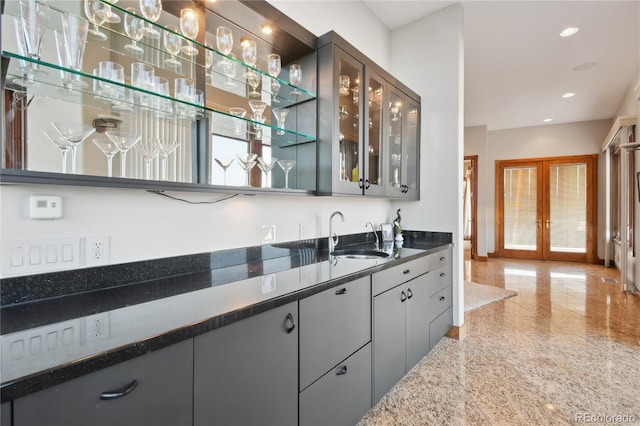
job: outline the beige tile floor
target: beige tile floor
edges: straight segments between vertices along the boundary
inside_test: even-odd
[[[517,291],[517,296],[482,307],[464,315],[468,335],[462,342],[446,338],[428,355],[361,420],[360,425],[532,425],[597,424],[640,424],[640,297],[622,293],[621,285],[602,282],[602,277],[619,279],[618,270],[601,266],[572,263],[491,259],[487,262],[465,261],[465,279]]]

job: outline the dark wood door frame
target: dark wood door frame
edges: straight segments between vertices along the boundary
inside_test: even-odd
[[[478,155],[471,155],[469,156],[464,156],[464,161],[471,161],[471,214],[472,218],[471,233],[471,260],[479,260],[479,257],[477,253],[477,199],[478,177]]]

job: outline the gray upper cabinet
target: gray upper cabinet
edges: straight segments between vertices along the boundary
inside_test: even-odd
[[[39,392],[14,400],[13,426],[42,425],[78,426],[149,425],[187,426],[192,424],[193,368],[193,339],[182,342]]]
[[[330,32],[319,38],[318,49],[318,194],[323,195],[357,195],[380,196],[405,199],[419,199],[419,145],[420,97],[357,50],[334,32]]]
[[[293,302],[196,337],[194,347],[194,425],[198,426],[227,425],[273,425],[282,426],[298,424],[298,302]]]

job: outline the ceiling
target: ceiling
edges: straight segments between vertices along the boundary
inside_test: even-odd
[[[486,125],[491,130],[544,125],[543,119],[552,118],[551,124],[613,118],[630,87],[638,81],[640,65],[640,1],[631,1],[463,1],[464,15],[465,87],[465,126]],[[368,7],[391,31],[455,3],[451,1],[395,1],[363,0]],[[566,39],[559,36],[560,31],[569,26],[580,27],[580,32]],[[568,92],[576,93],[570,99],[561,96]]]

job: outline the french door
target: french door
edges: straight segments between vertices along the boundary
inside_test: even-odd
[[[587,262],[591,263],[596,260],[596,241],[597,155],[537,159],[496,161],[497,203],[496,226],[498,255],[504,257]]]

